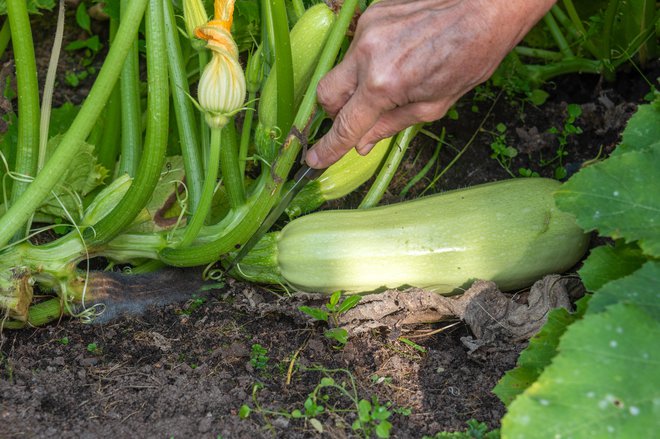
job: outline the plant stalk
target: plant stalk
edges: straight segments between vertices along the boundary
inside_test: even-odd
[[[149,78],[148,91],[147,126],[145,146],[139,165],[137,173],[129,189],[123,198],[110,213],[91,228],[85,229],[84,236],[91,246],[97,246],[106,242],[116,236],[133,221],[149,200],[154,189],[159,179],[166,153],[169,115],[169,94],[167,66],[167,54],[165,44],[165,30],[163,16],[163,2],[159,0],[149,0],[145,19],[146,27],[147,73]]]
[[[192,266],[205,264],[217,260],[220,256],[236,249],[237,245],[246,242],[257,229],[272,207],[278,200],[284,180],[279,176],[280,181],[273,180],[272,175],[287,176],[301,148],[299,140],[294,136],[289,137],[271,173],[264,173],[256,183],[254,193],[241,208],[234,209],[218,224],[204,229],[198,240],[200,244],[185,249],[167,248],[160,252],[160,259],[167,264],[177,266]],[[346,0],[334,25],[293,124],[302,130],[312,116],[316,103],[316,87],[321,78],[334,64],[357,5],[357,0]]]
[[[134,178],[136,174],[142,151],[142,112],[140,100],[138,43],[136,34],[123,65],[120,82],[121,96],[121,154],[118,166],[118,175],[125,173]],[[128,5],[132,0],[121,0],[120,4],[122,21],[127,19]]]
[[[375,207],[381,200],[400,164],[412,140],[420,129],[423,124],[418,124],[407,128],[398,134],[394,139],[394,145],[390,148],[390,152],[375,181],[358,207],[360,209]]]
[[[284,0],[269,0],[272,4],[272,17],[275,54],[275,68],[277,75],[277,125],[283,133],[288,133],[293,122],[294,116],[294,90],[292,58],[288,24],[285,4]]]
[[[181,49],[172,3],[168,1],[165,7],[165,18],[166,36],[170,85],[185,170],[187,191],[187,209],[191,215],[197,210],[202,196],[203,172],[203,166],[197,133],[195,129],[196,122],[191,101],[186,69]]]
[[[34,181],[29,185],[23,194],[0,219],[0,247],[6,245],[13,236],[39,206],[58,182],[78,151],[82,143],[90,133],[111,93],[120,71],[128,50],[134,39],[144,12],[147,0],[132,0],[129,5],[125,20],[121,23],[114,43],[110,49],[103,66],[88,96],[73,123],[62,139],[58,147]],[[38,121],[34,125],[38,127]]]
[[[25,0],[8,0],[6,3],[15,63],[18,100],[18,137],[14,168],[14,172],[28,178],[36,177],[38,168],[40,112],[39,103],[39,92],[35,56],[31,28]],[[29,182],[25,181],[15,180],[12,185],[10,204],[15,205],[27,189]],[[21,221],[21,226],[29,220],[29,215]],[[4,230],[1,231],[0,236],[4,236]],[[24,236],[21,232],[16,238]],[[18,231],[16,228],[12,234]]]

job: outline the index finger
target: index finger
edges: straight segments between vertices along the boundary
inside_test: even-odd
[[[357,145],[358,141],[374,126],[383,112],[387,109],[368,101],[365,96],[362,88],[358,88],[345,105],[339,111],[329,132],[320,139],[308,153],[306,157],[307,164],[313,168],[326,168],[341,158],[344,154]]]

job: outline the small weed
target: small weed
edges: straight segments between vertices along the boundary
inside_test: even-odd
[[[312,368],[307,371],[321,372],[325,375],[308,395],[301,408],[290,411],[274,411],[265,409],[260,406],[257,399],[257,392],[264,387],[259,382],[253,386],[252,396],[254,408],[245,404],[240,407],[238,414],[241,419],[246,419],[254,412],[261,414],[262,416],[269,415],[279,416],[291,419],[302,419],[318,432],[322,433],[324,429],[322,422],[318,419],[321,415],[332,413],[336,415],[343,413],[352,413],[355,418],[351,425],[351,430],[366,438],[375,436],[379,438],[389,438],[392,426],[390,419],[394,413],[409,417],[412,411],[408,408],[402,408],[394,409],[391,402],[380,403],[377,397],[366,399],[358,396],[356,384],[353,376],[348,370],[342,369],[331,370],[323,368]],[[340,408],[342,399],[350,401],[350,408],[346,409]],[[338,382],[335,376],[345,374],[346,378]]]
[[[377,384],[389,384],[393,381],[391,377],[383,377],[376,374],[374,374],[370,376],[372,383]]]
[[[269,358],[266,354],[268,353],[267,349],[266,349],[259,344],[253,344],[251,348],[250,358],[249,362],[255,370],[264,370],[266,369]]]
[[[551,127],[547,132],[556,135],[559,145],[554,157],[546,161],[542,160],[541,163],[544,167],[553,163],[554,167],[554,178],[560,180],[566,178],[567,174],[567,170],[564,166],[564,158],[569,154],[565,149],[568,143],[568,139],[583,132],[581,128],[575,125],[576,120],[583,113],[579,104],[569,104],[567,107],[567,115],[561,128]]]
[[[466,422],[468,427],[464,432],[441,432],[437,433],[433,436],[423,436],[423,439],[500,439],[500,433],[498,429],[490,430],[486,424],[473,419]]]
[[[97,344],[98,343],[92,342],[87,345],[87,351],[93,354],[98,354],[102,351],[101,350]]]
[[[193,296],[193,298],[188,302],[187,302],[185,307],[181,310],[177,310],[177,315],[185,315],[190,316],[193,312],[201,307],[205,304],[207,299],[203,297],[197,297]]]
[[[507,129],[506,125],[502,123],[498,123],[494,132],[490,131],[489,133],[493,136],[493,140],[490,145],[492,152],[490,157],[494,159],[513,177],[515,176],[510,169],[512,159],[518,155],[518,151],[514,147],[508,146],[506,137]]]
[[[539,173],[528,168],[526,168],[520,167],[518,171],[520,176],[525,177],[532,178],[536,178],[541,177]]]
[[[55,340],[59,343],[64,346],[68,345],[70,342],[69,338],[65,336],[65,337]],[[88,348],[89,350],[89,345]]]
[[[346,330],[341,328],[336,328],[339,324],[339,316],[356,306],[362,298],[359,296],[349,296],[344,300],[340,302],[342,296],[341,291],[335,291],[330,297],[329,301],[324,306],[325,309],[305,306],[299,307],[299,310],[316,320],[327,322],[334,327],[325,331],[324,336],[339,343],[336,347],[340,349],[344,347],[348,340],[348,334]]]

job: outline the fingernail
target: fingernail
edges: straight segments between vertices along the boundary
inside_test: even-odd
[[[356,148],[357,152],[361,155],[365,155],[369,152],[370,152],[373,147],[374,147],[375,143],[368,143]]]
[[[314,150],[309,150],[306,155],[305,159],[308,165],[313,168],[317,166],[319,161],[318,155],[316,151]]]

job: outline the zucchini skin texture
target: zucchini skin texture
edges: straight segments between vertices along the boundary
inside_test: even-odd
[[[526,287],[546,274],[563,272],[579,261],[587,249],[589,238],[577,225],[572,215],[562,212],[555,207],[553,193],[561,185],[555,180],[536,178],[506,180],[443,193],[402,203],[363,210],[325,211],[304,216],[289,223],[276,237],[277,263],[283,281],[301,290],[323,292],[344,291],[348,293],[372,292],[389,288],[418,287],[444,294],[460,293],[478,279],[494,281],[502,291]]]

